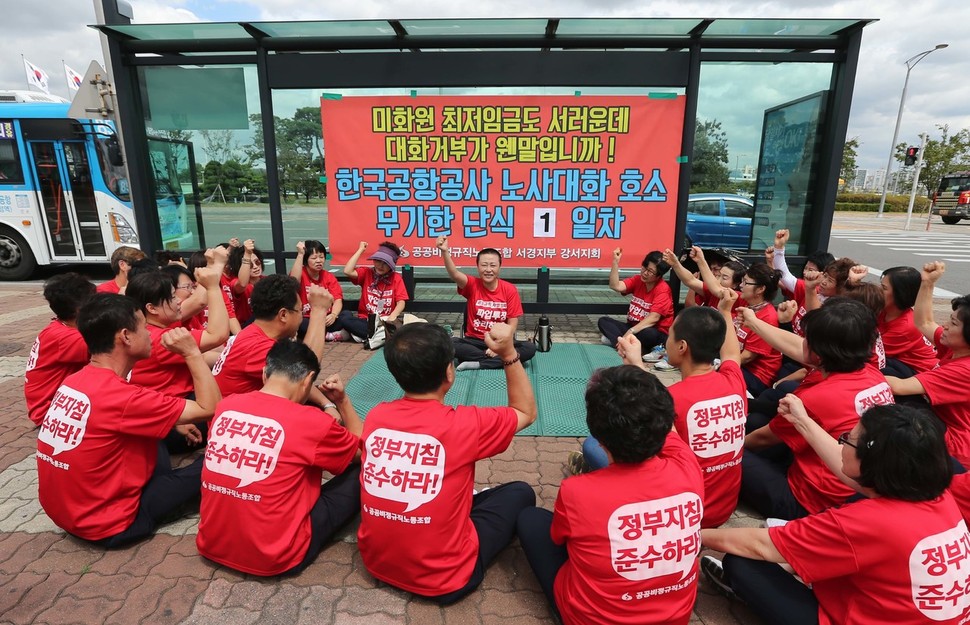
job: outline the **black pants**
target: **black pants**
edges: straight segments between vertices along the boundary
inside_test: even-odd
[[[458,601],[476,589],[484,579],[485,570],[494,559],[511,541],[515,535],[516,521],[520,512],[524,509],[535,505],[535,494],[531,486],[523,482],[510,482],[479,493],[474,496],[470,516],[477,533],[479,541],[479,552],[475,567],[469,580],[462,588],[447,594],[426,597],[441,605],[449,605]]]
[[[352,319],[356,317],[347,311],[341,311],[332,324],[326,327],[326,332],[336,332],[345,329],[347,329],[345,323],[348,319]],[[297,337],[301,342],[307,333],[310,319],[309,317],[304,317],[298,330]]]
[[[817,625],[819,621],[818,616],[818,602],[813,592],[777,564],[730,555],[726,555],[723,561],[724,569],[731,587],[746,604],[767,623],[781,625]]]
[[[611,345],[615,347],[619,337],[624,335],[632,327],[629,323],[605,316],[599,318],[597,323],[599,331],[609,340]],[[660,331],[653,327],[648,327],[635,334],[642,346],[644,353],[648,353],[654,346],[666,344],[667,334]]]
[[[289,575],[298,574],[313,562],[325,544],[329,543],[335,533],[361,511],[360,479],[361,465],[356,463],[349,466],[346,470],[323,485],[318,500],[310,511],[311,535],[308,549],[302,561],[284,574]]]
[[[808,512],[796,499],[790,488],[787,478],[787,473],[791,460],[791,453],[785,445],[779,445],[761,453],[745,450],[742,459],[742,481],[739,499],[753,507],[762,516],[790,520],[808,516]]]
[[[455,350],[455,356],[459,363],[467,361],[479,361],[481,369],[497,369],[502,368],[502,360],[497,357],[487,357],[486,352],[487,346],[484,340],[475,338],[452,338]],[[536,352],[536,345],[530,341],[514,341],[514,345],[522,364],[533,358]]]
[[[170,455],[163,442],[159,442],[156,467],[152,476],[142,491],[138,512],[133,522],[128,528],[116,535],[96,541],[96,543],[107,548],[116,548],[150,537],[158,526],[176,520],[182,516],[187,504],[200,495],[202,471],[204,456],[200,456],[188,466],[172,470]]]
[[[566,545],[559,545],[553,542],[550,535],[553,513],[548,510],[536,507],[531,507],[523,510],[519,515],[517,523],[517,534],[528,561],[544,593],[551,608],[558,618],[560,616],[554,593],[554,582],[559,571],[569,558]]]

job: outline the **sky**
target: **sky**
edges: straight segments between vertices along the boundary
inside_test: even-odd
[[[358,0],[354,2],[310,2],[300,0],[131,0],[135,23],[166,23],[170,22],[488,17],[639,17],[740,18],[749,17],[878,19],[865,28],[846,138],[859,138],[858,167],[882,170],[886,165],[906,72],[905,60],[942,42],[950,45],[927,56],[912,70],[898,141],[918,145],[920,132],[939,139],[938,125],[949,125],[951,132],[970,127],[970,39],[960,34],[970,21],[970,4],[959,0],[880,0],[820,0],[748,1],[660,0],[651,2],[622,0]],[[62,62],[83,74],[91,60],[103,60],[98,33],[86,26],[95,22],[93,0],[43,0],[6,10],[4,43],[0,56],[0,89],[26,89],[22,57],[45,70],[51,76],[51,93],[68,97]],[[733,140],[730,167],[755,161],[758,149]],[[711,116],[730,117],[731,111],[710,111]],[[741,102],[727,90],[723,102]],[[799,80],[795,74],[778,79]],[[955,31],[942,27],[953,24]]]

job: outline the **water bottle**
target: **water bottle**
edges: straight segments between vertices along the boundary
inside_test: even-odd
[[[548,317],[545,315],[541,315],[538,321],[536,332],[537,342],[537,350],[541,352],[548,352],[551,348],[551,328]]]

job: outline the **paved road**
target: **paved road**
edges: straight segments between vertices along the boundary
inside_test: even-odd
[[[919,268],[929,260],[942,260],[947,263],[947,272],[938,284],[938,288],[948,292],[937,292],[938,296],[949,297],[970,293],[970,222],[949,226],[941,224],[938,219],[933,222],[928,233],[925,229],[925,219],[915,219],[909,230],[902,230],[906,216],[887,215],[880,219],[872,215],[865,217],[841,214],[836,216],[828,250],[839,256],[847,256],[880,271],[893,266],[907,265]]]

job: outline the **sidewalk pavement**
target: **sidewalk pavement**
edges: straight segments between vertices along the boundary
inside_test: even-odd
[[[265,579],[239,574],[205,561],[195,550],[197,515],[161,528],[155,537],[125,549],[107,552],[66,535],[49,520],[38,504],[35,458],[36,430],[27,418],[22,391],[24,365],[35,337],[51,318],[39,282],[0,284],[0,572],[0,624],[140,623],[311,624],[408,624],[423,625],[515,623],[525,625],[554,622],[518,543],[505,550],[489,569],[481,588],[459,603],[444,609],[373,580],[363,567],[355,544],[355,528],[350,528],[298,577]],[[552,509],[563,474],[563,462],[569,451],[579,450],[581,439],[517,437],[505,453],[477,464],[477,488],[520,479],[534,485],[539,505]],[[730,625],[756,622],[742,605],[730,604],[702,582],[691,624]],[[349,378],[375,353],[361,350],[358,344],[329,344],[324,369]],[[594,316],[553,316],[557,341],[598,342]],[[729,524],[754,526],[761,521],[739,511]],[[458,315],[442,315],[440,321],[457,326]],[[659,374],[668,385],[678,378],[674,373]]]

